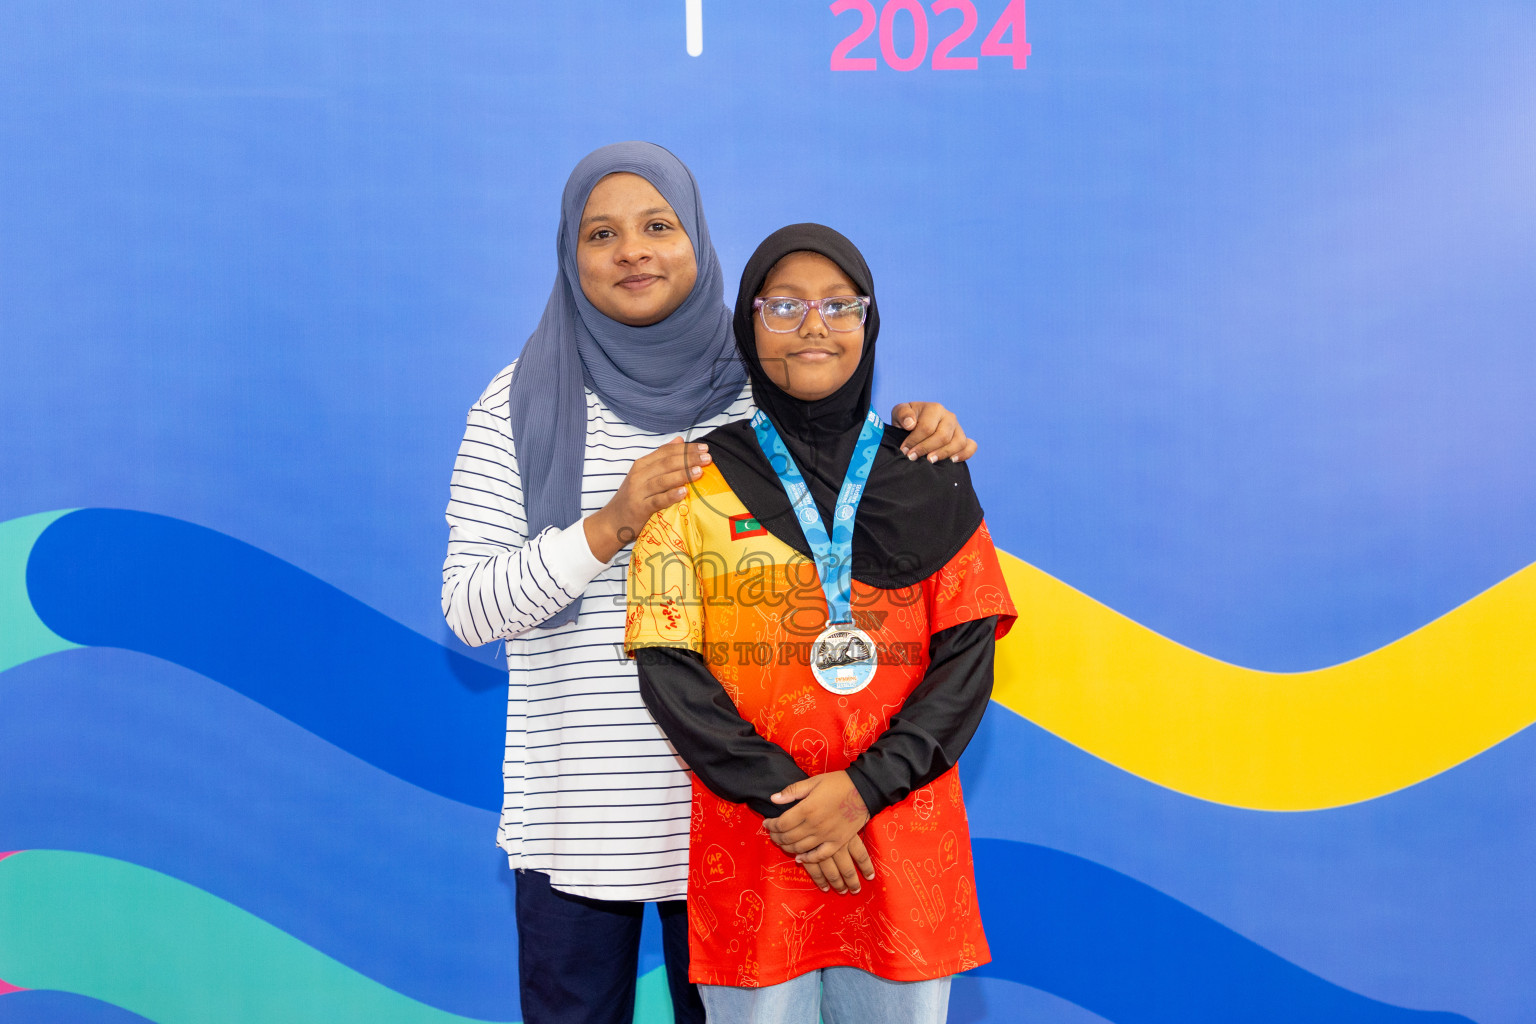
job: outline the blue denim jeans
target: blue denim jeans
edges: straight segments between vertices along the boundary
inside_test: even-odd
[[[757,988],[711,985],[697,986],[706,1010],[708,1024],[817,1024],[819,1014],[824,1024],[945,1024],[951,977],[913,982],[890,981],[852,967],[835,967],[812,971],[779,984]]]

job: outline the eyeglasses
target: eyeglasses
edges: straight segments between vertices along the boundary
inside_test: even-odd
[[[753,307],[759,314],[766,329],[774,333],[792,333],[799,329],[811,309],[817,309],[823,321],[829,329],[841,332],[855,331],[865,322],[868,308],[872,300],[870,296],[836,296],[813,300],[779,296],[755,298]]]

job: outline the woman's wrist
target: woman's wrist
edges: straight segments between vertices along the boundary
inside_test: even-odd
[[[617,518],[613,513],[610,503],[584,519],[583,526],[588,546],[594,558],[605,563],[612,559],[623,546],[624,531],[617,523]]]

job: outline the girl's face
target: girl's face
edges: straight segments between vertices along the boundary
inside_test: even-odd
[[[758,358],[767,375],[788,395],[804,401],[814,401],[831,395],[850,379],[859,363],[865,338],[863,325],[852,331],[830,331],[817,309],[810,309],[797,330],[786,334],[768,331],[758,310],[753,317]],[[808,300],[860,294],[857,288],[833,261],[817,253],[797,252],[784,257],[770,271],[757,297],[783,296]]]
[[[695,284],[697,269],[694,248],[674,210],[647,179],[631,173],[613,173],[600,180],[589,195],[579,225],[576,257],[581,290],[594,307],[613,320],[632,326],[647,326],[665,319],[685,301]]]

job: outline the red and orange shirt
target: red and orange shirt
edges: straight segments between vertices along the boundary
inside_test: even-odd
[[[711,465],[686,499],[653,516],[637,539],[631,561],[626,647],[676,646],[700,653],[741,714],[765,738],[785,749],[808,776],[844,769],[877,739],[925,675],[931,634],[968,621],[998,616],[1000,637],[1016,615],[985,523],[941,570],[911,587],[887,591],[853,581],[854,618],[876,644],[880,663],[870,683],[859,692],[839,696],[820,687],[809,670],[810,645],[827,623],[826,603],[812,562],[761,527]],[[695,776],[690,831],[689,895],[691,979],[704,984],[754,986],[776,984],[817,968],[854,966],[891,980],[920,980],[952,975],[990,960],[976,897],[967,821],[958,772],[953,769],[873,817],[861,834],[878,874],[855,895],[819,891],[801,866],[770,842],[758,813],[715,796]]]

